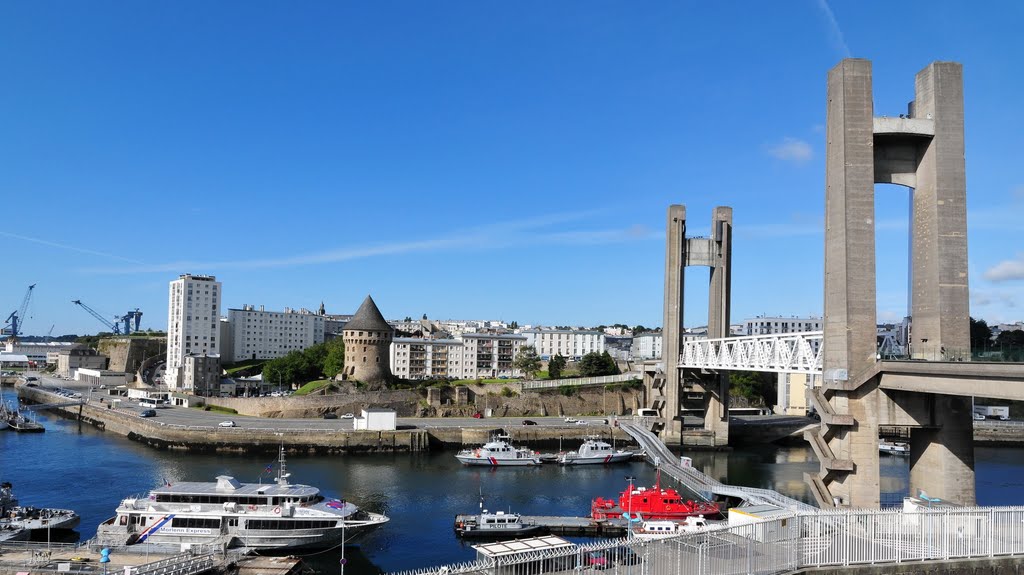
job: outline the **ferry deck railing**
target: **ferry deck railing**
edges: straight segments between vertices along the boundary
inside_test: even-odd
[[[802,513],[752,524],[718,528],[651,541],[628,538],[609,540],[550,551],[536,551],[489,559],[397,572],[396,575],[537,575],[549,573],[573,572],[592,567],[602,568],[604,573],[634,575],[672,575],[680,573],[700,575],[781,574],[803,569],[863,565],[885,566],[913,562],[963,560],[1024,556],[1024,507],[1000,507],[996,508],[948,508],[933,511],[905,512],[898,510],[849,510]]]

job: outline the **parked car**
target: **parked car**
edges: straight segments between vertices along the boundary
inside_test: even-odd
[[[483,418],[483,414],[480,412],[475,412],[472,417],[478,419],[479,419]]]
[[[328,412],[323,414],[323,419],[338,419],[338,415],[332,412]]]
[[[147,410],[143,410],[140,414],[140,417],[146,418],[150,417],[154,417],[158,414],[157,413],[154,409],[145,409]]]
[[[218,424],[219,427],[229,428],[230,427],[236,427],[236,423],[234,421],[228,420],[227,421],[223,421]]]
[[[523,420],[521,425],[528,426],[537,425],[537,422],[532,420]]]
[[[973,415],[973,419],[975,420],[979,420],[983,421],[987,418],[985,416],[979,413],[974,413]]]
[[[354,414],[352,413],[346,413],[341,416],[342,419],[354,419]]]

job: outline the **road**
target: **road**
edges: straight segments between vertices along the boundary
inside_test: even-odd
[[[341,418],[333,420],[310,418],[265,418],[205,411],[194,408],[163,406],[155,410],[157,414],[151,421],[167,424],[200,427],[217,427],[220,422],[233,420],[238,428],[266,429],[270,428],[287,430],[310,429],[338,431],[353,429],[354,420]],[[398,418],[399,428],[490,428],[523,427],[523,420],[535,422],[538,427],[571,429],[600,428],[611,424],[615,417],[583,416],[571,418],[530,416],[526,417],[460,418]],[[62,389],[82,394],[82,398],[92,404],[100,403],[101,399],[108,401],[112,398],[105,394],[105,390],[91,389],[87,384],[65,380],[46,374],[32,372],[25,374],[39,377],[38,388],[55,392]],[[786,416],[768,416],[751,415],[734,417],[739,422],[753,423],[780,420]],[[122,398],[119,409],[130,413],[141,414],[146,408],[139,406],[138,402]],[[687,416],[683,423],[688,427],[702,426],[703,418]],[[72,400],[55,394],[54,403],[66,402]],[[574,423],[576,420],[585,421],[586,425]]]

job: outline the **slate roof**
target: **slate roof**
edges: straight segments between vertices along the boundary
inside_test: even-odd
[[[392,331],[391,327],[384,318],[370,295],[368,295],[350,321],[347,322],[343,328],[343,331],[358,330]]]

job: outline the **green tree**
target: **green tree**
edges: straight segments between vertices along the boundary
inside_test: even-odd
[[[1003,361],[1011,361],[1015,362],[1024,359],[1024,331],[1020,330],[1009,330],[1000,332],[996,340],[996,344],[1000,349]]]
[[[970,345],[973,353],[980,353],[986,351],[991,345],[992,332],[985,320],[976,320],[972,317],[970,320]]]
[[[601,353],[591,352],[583,356],[579,364],[580,375],[584,377],[593,377],[618,374],[619,370],[614,360],[608,352]]]
[[[345,366],[344,361],[344,344],[341,338],[336,338],[325,343],[327,350],[326,359],[325,357],[323,372],[325,376],[332,378],[343,371]]]
[[[557,354],[549,360],[548,369],[549,375],[551,379],[557,379],[562,377],[563,370],[564,370],[567,363],[566,358],[559,354]]]
[[[541,361],[534,347],[525,345],[519,348],[519,353],[513,363],[513,367],[521,371],[526,375],[528,379],[532,379],[536,372],[540,370]]]
[[[512,321],[509,325],[510,328],[513,329],[517,329],[519,326],[517,322],[518,321]]]

